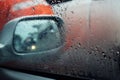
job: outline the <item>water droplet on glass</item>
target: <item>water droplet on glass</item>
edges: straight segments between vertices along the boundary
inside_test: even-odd
[[[72,14],[75,14],[73,13],[75,12],[71,11]]]
[[[117,51],[117,55],[119,55],[120,53],[119,51]]]
[[[104,53],[102,54],[104,58],[105,60],[107,57],[108,56]]]

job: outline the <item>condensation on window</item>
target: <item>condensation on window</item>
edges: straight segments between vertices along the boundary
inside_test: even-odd
[[[66,70],[62,72],[64,73],[75,76],[80,76],[80,75],[97,78],[106,79],[111,79],[111,80],[115,79],[119,79],[120,73],[119,65],[120,65],[119,61],[120,55],[119,41],[120,42],[119,38],[120,30],[119,25],[120,17],[119,13],[120,13],[119,9],[120,7],[119,0],[114,1],[112,0],[84,0],[78,1],[80,0],[75,0],[69,3],[65,3],[53,6],[53,8],[55,12],[58,16],[62,17],[66,23],[66,30],[67,37],[66,44],[70,45],[69,46],[69,47],[61,57],[61,64],[66,67],[67,66]]]

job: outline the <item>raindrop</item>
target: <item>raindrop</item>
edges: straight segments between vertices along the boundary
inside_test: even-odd
[[[112,59],[116,62],[118,60],[116,59]]]
[[[108,58],[111,59],[110,55]]]
[[[73,13],[75,12],[71,11],[72,14],[75,14]]]
[[[117,55],[119,55],[120,53],[119,51],[117,51]]]
[[[67,9],[68,8],[65,8],[65,12]]]
[[[99,48],[95,47],[95,51],[99,50],[97,49]]]
[[[72,48],[73,48],[73,46],[69,46]]]
[[[33,6],[32,8],[33,12],[35,9]]]
[[[103,55],[104,59],[108,58],[107,57],[107,54],[106,56],[104,52],[102,55]]]
[[[78,47],[81,47],[81,43],[78,43]]]
[[[92,52],[89,52],[89,54],[92,54]]]
[[[77,47],[75,47],[75,50],[77,50]]]

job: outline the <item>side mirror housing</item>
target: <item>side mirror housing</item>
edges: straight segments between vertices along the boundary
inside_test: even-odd
[[[32,55],[37,54],[41,55],[46,54],[44,55],[48,54],[49,55],[55,53],[64,46],[65,38],[64,21],[63,23],[62,19],[56,16],[42,16],[37,15],[33,16],[26,16],[14,19],[15,20],[12,20],[5,25],[4,28],[1,33],[0,40],[1,47],[0,50],[1,51],[3,55],[7,56],[7,58],[9,58],[11,56]]]

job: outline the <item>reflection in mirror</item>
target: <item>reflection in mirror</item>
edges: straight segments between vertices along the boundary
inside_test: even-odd
[[[31,52],[44,51],[53,49],[59,47],[61,43],[61,39],[59,30],[56,22],[52,20],[25,20],[27,21],[22,21],[17,24],[14,35],[13,41],[14,49],[18,52],[22,52],[20,53],[25,52],[25,53],[27,52]]]

